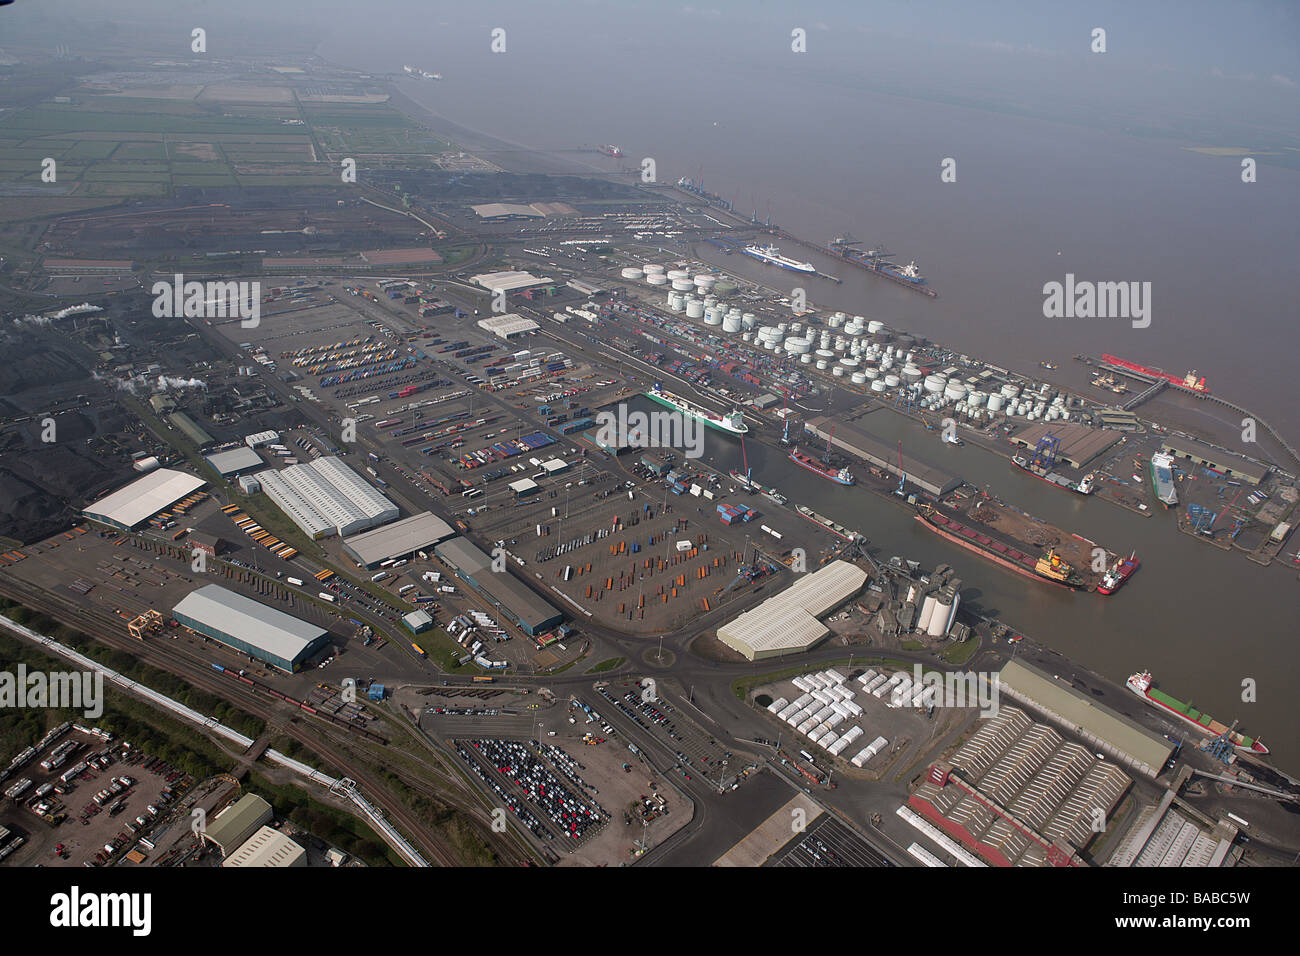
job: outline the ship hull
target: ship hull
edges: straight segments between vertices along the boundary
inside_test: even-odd
[[[1104,595],[1112,595],[1124,586],[1140,566],[1140,561],[1133,559],[1124,559],[1120,563],[1116,579],[1113,584],[1108,585],[1105,580],[1098,587],[1098,593]]]
[[[1037,573],[1032,566],[1022,565],[1011,559],[995,553],[975,542],[967,539],[955,532],[933,522],[926,515],[916,515],[916,519],[926,527],[953,543],[986,559],[993,563],[1013,572],[1036,581],[1056,586],[1068,590],[1083,590],[1082,586],[1055,580]]]
[[[1185,380],[1159,369],[1149,367],[1108,354],[1103,354],[1101,357],[1104,364],[1110,367],[1121,369],[1152,378],[1162,380],[1173,386],[1195,394],[1204,395],[1210,394],[1209,388],[1205,386],[1204,379],[1199,380],[1194,386],[1189,386]]]
[[[854,485],[854,479],[846,480],[840,477],[838,471],[832,470],[819,465],[814,460],[791,452],[789,459],[801,467],[833,482],[842,485]]]
[[[707,414],[675,401],[663,394],[651,392],[644,392],[645,396],[658,404],[662,405],[690,418],[700,421],[707,425],[727,434],[736,435],[742,435],[748,432],[748,426],[744,425],[739,429],[733,427],[720,420],[713,419]]]
[[[775,266],[786,270],[804,274],[815,274],[816,269],[810,264],[791,262],[780,260],[747,248],[742,250],[744,254],[766,264]]]
[[[1229,728],[1208,717],[1210,724],[1203,723],[1178,710],[1177,708],[1153,695],[1150,688],[1143,690],[1133,684],[1131,680],[1126,686],[1134,693],[1163,714],[1173,717],[1207,735],[1213,737],[1221,736]],[[1234,747],[1238,750],[1259,755],[1266,755],[1270,753],[1269,749],[1257,739],[1247,743],[1241,734],[1234,731],[1229,734]],[[1171,697],[1170,700],[1180,705],[1183,703]]]
[[[1168,481],[1162,481],[1157,474],[1154,463],[1149,463],[1148,468],[1153,492],[1160,503],[1167,509],[1175,508],[1178,503],[1177,491],[1172,482],[1172,474]]]
[[[1010,464],[1029,475],[1047,483],[1059,489],[1074,493],[1074,494],[1086,497],[1091,495],[1092,491],[1083,491],[1075,483],[1065,484],[1060,484],[1022,464],[1013,457]]]
[[[805,519],[832,534],[846,541],[853,541],[855,537],[854,533],[811,510],[799,504],[795,510]]]
[[[922,281],[920,283],[893,275],[881,268],[878,262],[860,254],[854,255],[852,250],[848,250],[832,245],[828,245],[825,250],[847,262],[904,287],[923,294],[929,297],[937,297],[937,293]]]

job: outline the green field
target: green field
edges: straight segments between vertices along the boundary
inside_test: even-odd
[[[241,188],[341,186],[336,157],[396,154],[403,162],[426,167],[425,157],[449,147],[387,104],[276,104],[98,95],[77,91],[71,104],[44,103],[9,111],[0,127],[0,183],[39,184],[43,160],[49,156],[57,161],[57,185],[62,196],[86,200],[166,196],[183,187]],[[0,204],[0,222],[30,216],[31,202]],[[307,125],[288,125],[288,119],[302,119]]]

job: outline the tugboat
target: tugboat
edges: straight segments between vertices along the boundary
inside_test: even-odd
[[[1035,571],[1038,575],[1070,588],[1079,589],[1084,586],[1084,582],[1071,565],[1062,559],[1053,548],[1049,548],[1036,562]]]
[[[1120,589],[1140,566],[1140,561],[1133,552],[1129,557],[1119,558],[1105,574],[1102,581],[1097,590],[1101,595],[1110,595]]]

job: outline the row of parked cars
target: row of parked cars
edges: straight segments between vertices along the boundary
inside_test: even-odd
[[[603,813],[598,805],[588,804],[586,799],[570,791],[537,754],[520,742],[495,739],[481,739],[470,742],[501,775],[516,782],[532,802],[541,809],[560,830],[576,841],[581,840],[588,831],[604,822]]]

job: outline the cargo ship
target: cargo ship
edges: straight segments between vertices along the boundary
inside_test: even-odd
[[[817,270],[810,262],[801,262],[780,254],[780,249],[773,245],[762,246],[756,245],[746,245],[743,250],[745,254],[760,261],[792,271],[810,274],[815,274]]]
[[[1101,357],[1103,363],[1111,367],[1123,369],[1144,376],[1164,381],[1175,386],[1197,394],[1210,394],[1204,377],[1198,378],[1194,368],[1181,378],[1157,368],[1145,366],[1104,353]]]
[[[1051,550],[1037,558],[954,519],[938,513],[932,508],[915,516],[917,520],[950,541],[1020,575],[1073,590],[1083,589],[1086,585],[1073,569]]]
[[[1214,737],[1227,733],[1229,739],[1237,749],[1261,755],[1269,754],[1269,749],[1258,740],[1243,735],[1209,716],[1153,687],[1153,678],[1149,670],[1131,674],[1125,685],[1134,693],[1163,712],[1181,720]]]
[[[430,73],[408,65],[403,65],[403,72],[412,77],[431,80],[442,80],[442,75],[438,73]]]
[[[1050,472],[1036,465],[1022,456],[1016,456],[1011,459],[1012,464],[1031,475],[1056,486],[1084,496],[1090,495],[1095,490],[1095,476],[1092,472],[1085,475],[1077,482],[1055,472]]]
[[[1119,558],[1106,572],[1097,590],[1101,595],[1110,595],[1120,589],[1140,566],[1140,561],[1134,553],[1127,557]]]
[[[858,266],[903,286],[931,297],[937,297],[937,293],[927,285],[924,277],[918,270],[913,260],[906,266],[900,266],[889,261],[893,254],[881,249],[864,250],[857,248],[858,241],[846,235],[831,240],[825,247],[827,251],[845,261]]]
[[[606,144],[598,147],[598,151],[608,156],[615,158],[622,158],[624,154],[620,147],[613,145]]]
[[[701,421],[710,426],[730,434],[742,435],[748,432],[748,427],[744,422],[743,413],[737,409],[725,414],[720,414],[696,405],[681,397],[662,389],[658,382],[654,387],[643,394],[657,403],[673,409],[690,418]]]
[[[860,535],[803,505],[798,503],[794,509],[803,517],[835,535],[847,541],[855,541]]]
[[[834,482],[844,485],[854,485],[856,480],[847,467],[837,469],[833,466],[821,462],[799,451],[797,447],[788,455],[789,459],[802,467]]]
[[[1178,503],[1178,495],[1172,469],[1174,461],[1173,456],[1162,452],[1158,452],[1152,455],[1149,468],[1152,482],[1152,486],[1158,500],[1167,508],[1174,508]]]
[[[753,479],[732,469],[728,474],[735,482],[747,490],[758,493],[774,503],[780,505],[788,504],[788,498],[780,493],[773,487],[765,486]]]

